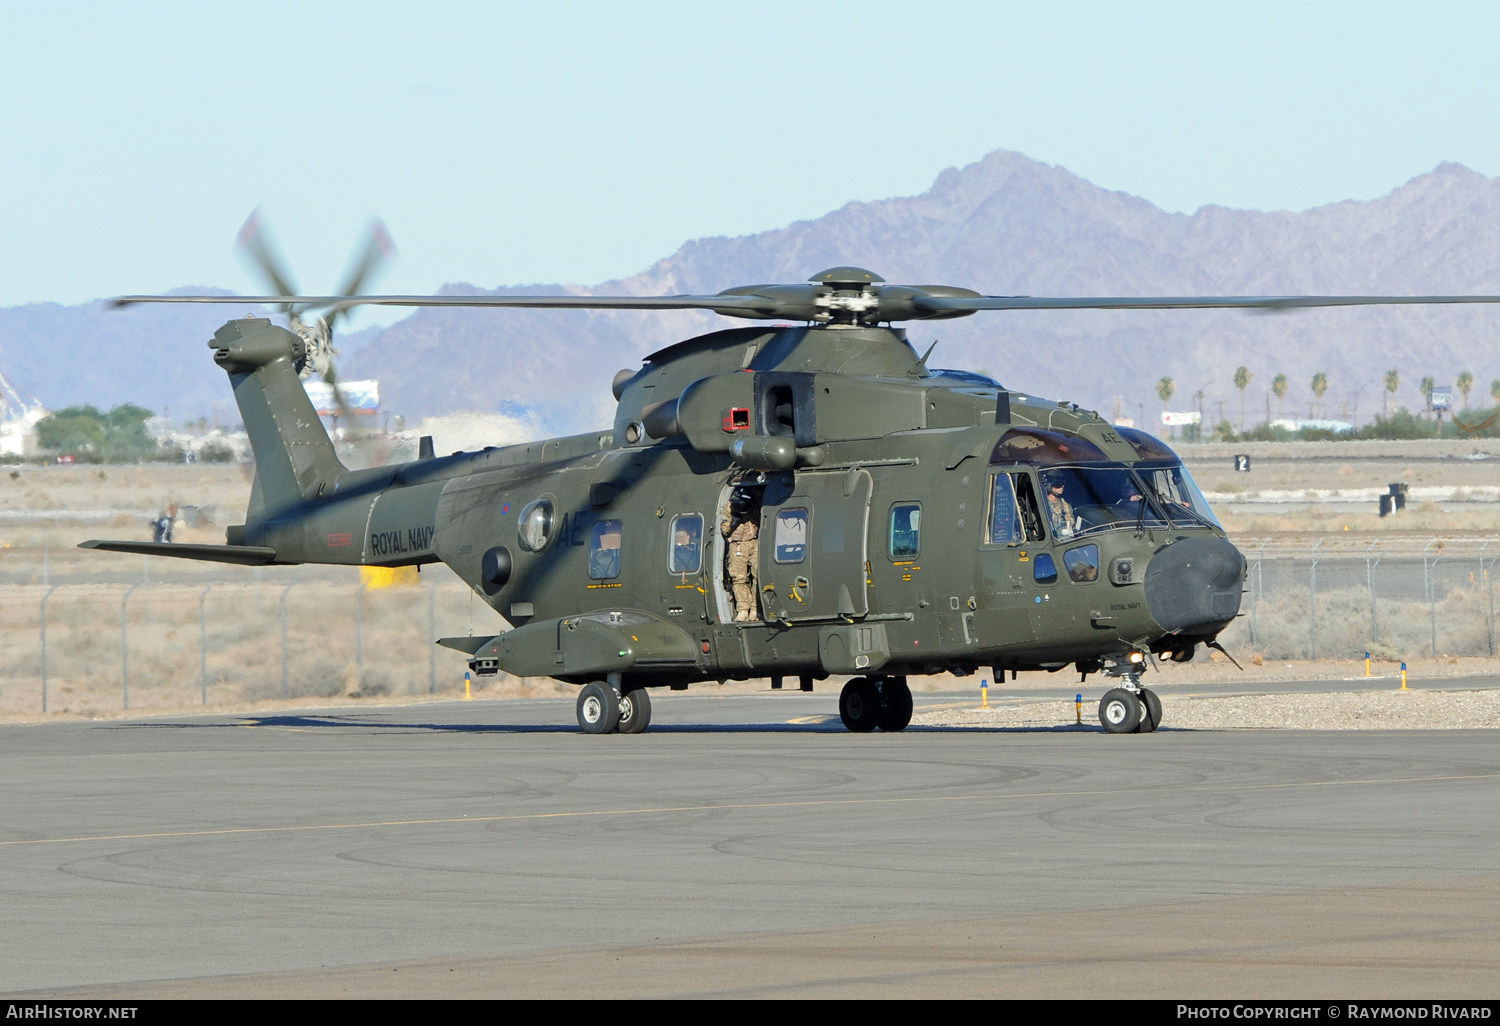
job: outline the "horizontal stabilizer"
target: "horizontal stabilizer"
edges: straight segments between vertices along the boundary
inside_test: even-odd
[[[472,655],[495,638],[491,636],[463,636],[463,637],[438,638],[436,644]]]
[[[198,544],[109,540],[92,539],[79,544],[80,548],[154,556],[163,556],[255,566],[268,564],[274,561],[277,553],[274,549],[262,546]]]

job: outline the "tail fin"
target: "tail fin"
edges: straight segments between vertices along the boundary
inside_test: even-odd
[[[243,537],[230,542],[256,544],[262,524],[330,490],[340,474],[347,472],[297,374],[306,358],[306,344],[300,336],[258,317],[227,322],[208,345],[215,350],[214,361],[227,371],[258,467]]]

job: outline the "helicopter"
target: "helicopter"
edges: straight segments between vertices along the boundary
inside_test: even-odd
[[[1233,308],[1272,311],[1340,305],[1500,303],[1500,296],[988,297],[965,287],[891,285],[871,270],[846,265],[817,272],[806,283],[739,286],[711,296],[293,296],[123,296],[114,302],[255,303],[336,314],[355,305],[702,310],[774,324],[725,329],[671,344],[614,376],[615,420],[612,429],[440,456],[423,436],[416,461],[354,471],[343,466],[298,377],[316,355],[307,334],[253,316],[226,322],[207,344],[228,375],[257,461],[245,523],[227,528],[225,545],[88,540],[82,548],[257,565],[310,563],[394,567],[444,562],[512,627],[496,636],[437,639],[466,656],[475,675],[545,676],[579,686],[576,721],[586,734],[639,733],[650,725],[650,689],[768,677],[774,690],[845,675],[838,710],[851,732],[905,730],[914,712],[908,675],[1074,669],[1110,680],[1097,714],[1106,733],[1151,733],[1162,721],[1161,699],[1141,681],[1155,657],[1186,662],[1238,616],[1247,566],[1176,453],[1159,439],[1071,403],[1016,391],[983,374],[929,368],[898,324],[1008,310]]]

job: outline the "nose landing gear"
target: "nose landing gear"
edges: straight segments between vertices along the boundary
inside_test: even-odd
[[[1120,679],[1122,685],[1106,692],[1099,704],[1099,720],[1107,733],[1150,733],[1160,725],[1162,716],[1162,703],[1156,694],[1140,684],[1139,662],[1111,662],[1106,665],[1105,674]]]

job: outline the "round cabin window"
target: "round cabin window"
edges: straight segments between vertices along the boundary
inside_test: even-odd
[[[547,498],[540,498],[526,505],[520,512],[518,522],[518,541],[522,548],[531,552],[539,552],[546,548],[552,537],[554,526],[553,502]]]

